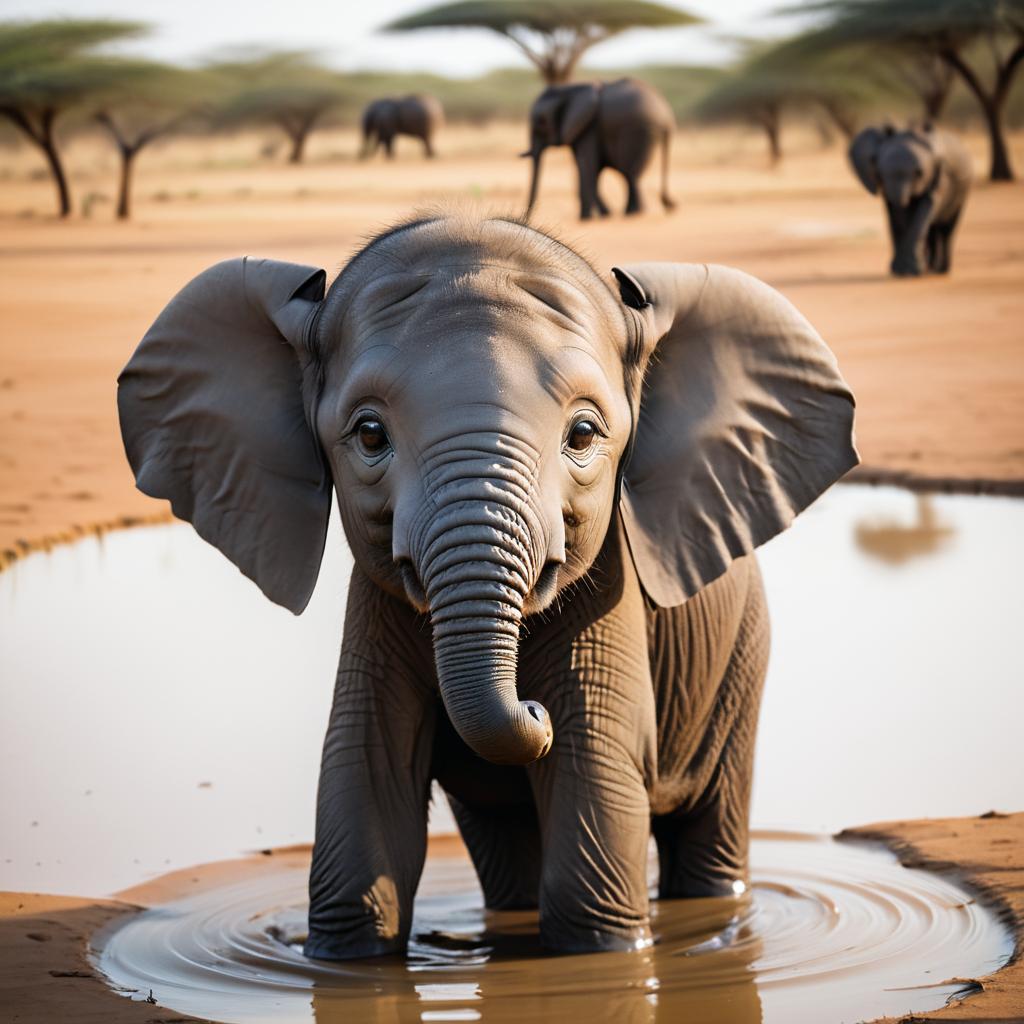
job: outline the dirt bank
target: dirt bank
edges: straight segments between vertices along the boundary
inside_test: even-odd
[[[111,222],[114,156],[98,143],[82,142],[69,153],[76,196],[90,199],[91,217],[53,221],[51,186],[28,151],[14,153],[0,196],[0,562],[98,526],[113,527],[167,516],[166,507],[136,492],[121,451],[114,403],[116,374],[160,308],[189,278],[219,259],[250,252],[319,265],[334,273],[367,234],[418,206],[455,200],[507,212],[521,207],[527,167],[513,156],[524,144],[519,127],[499,127],[451,130],[442,141],[441,158],[427,164],[404,146],[394,163],[354,163],[355,139],[345,133],[316,137],[309,166],[292,167],[258,160],[259,139],[169,143],[144,154],[138,166],[135,221],[124,225]],[[606,267],[631,260],[658,259],[727,263],[761,276],[788,295],[830,341],[858,398],[858,439],[868,471],[971,487],[988,480],[1011,490],[1024,481],[1024,245],[1024,186],[979,184],[967,208],[950,278],[890,279],[882,207],[856,185],[840,149],[820,150],[798,136],[778,171],[767,170],[757,137],[706,132],[680,135],[674,148],[672,179],[680,209],[584,224],[575,219],[574,175],[567,150],[549,153],[537,216]],[[609,176],[604,188],[613,207],[622,208],[620,182]],[[984,166],[984,140],[971,139],[979,170]],[[1024,166],[1024,138],[1013,141],[1017,163]]]
[[[1001,915],[1015,935],[1015,948],[1010,963],[995,974],[963,981],[975,983],[980,988],[964,1000],[935,1011],[899,1018],[901,1024],[936,1021],[1024,1022],[1024,813],[1008,815],[991,812],[978,818],[958,818],[886,823],[847,830],[840,836],[879,840],[891,848],[906,867],[953,872]]]

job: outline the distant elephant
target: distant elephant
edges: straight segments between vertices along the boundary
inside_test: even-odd
[[[341,960],[403,950],[425,853],[431,779],[447,792],[491,908],[540,907],[540,939],[555,951],[638,949],[651,944],[646,866],[651,831],[659,848],[661,897],[734,895],[747,885],[748,813],[756,723],[767,654],[767,609],[753,552],[857,461],[851,438],[853,402],[829,349],[806,320],[776,291],[736,270],[704,265],[641,263],[603,276],[570,247],[515,220],[435,216],[404,222],[376,237],[350,261],[326,293],[324,270],[251,257],[226,261],[201,273],[162,311],[121,374],[118,399],[124,443],[140,489],[163,499],[277,603],[299,614],[316,583],[334,493],[354,561],[333,705],[322,755],[306,955]]]
[[[364,158],[372,156],[382,144],[386,157],[393,158],[393,140],[399,134],[421,139],[427,157],[434,157],[433,138],[443,126],[444,116],[442,105],[434,96],[418,94],[399,98],[381,98],[370,103],[364,111],[362,121],[363,143],[360,156]]]
[[[659,92],[644,82],[627,78],[608,83],[596,82],[549,86],[534,103],[530,115],[531,140],[529,149],[521,155],[533,160],[527,217],[535,206],[542,153],[550,146],[572,146],[579,179],[580,218],[589,219],[596,210],[603,217],[610,212],[598,193],[598,179],[603,168],[613,168],[625,178],[628,189],[626,214],[642,212],[643,203],[639,189],[639,178],[650,163],[656,146],[661,145],[662,163],[661,202],[667,211],[675,205],[668,193],[669,157],[671,138],[676,126],[672,108]]]
[[[947,273],[951,263],[952,235],[966,201],[972,176],[970,156],[958,137],[929,126],[898,131],[890,126],[865,128],[852,140],[848,156],[860,181],[871,194],[877,194],[880,187],[885,201],[893,249],[891,272],[899,276],[916,276],[926,272]]]

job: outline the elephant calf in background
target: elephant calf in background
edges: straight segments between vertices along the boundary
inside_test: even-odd
[[[362,121],[363,142],[360,158],[372,156],[382,144],[386,157],[393,158],[393,140],[398,135],[405,135],[417,138],[423,142],[425,153],[428,158],[434,157],[433,138],[443,126],[444,115],[441,103],[433,96],[418,94],[398,99],[382,98],[371,102],[364,111]]]
[[[972,175],[970,156],[962,142],[955,136],[929,126],[899,130],[887,127],[867,127],[855,137],[849,149],[850,160],[860,181],[872,195],[881,189],[886,208],[893,249],[890,271],[897,276],[916,276],[927,272],[946,273],[950,270],[952,236],[967,198]]]
[[[491,908],[539,907],[542,942],[561,952],[639,948],[651,943],[646,872],[648,836],[658,841],[662,898],[742,893],[747,881],[748,813],[756,723],[768,649],[767,612],[753,549],[773,536],[857,461],[851,438],[853,403],[831,353],[809,323],[779,293],[738,271],[712,266],[646,262],[601,275],[570,247],[518,221],[437,216],[413,220],[384,232],[357,253],[326,292],[324,270],[249,257],[220,263],[197,276],[160,314],[120,377],[119,408],[127,454],[141,490],[164,499],[276,602],[299,614],[314,590],[334,494],[354,560],[333,706],[322,756],[306,954],[322,958],[355,958],[404,950],[424,856],[431,779],[445,788]]]
[[[662,166],[661,202],[667,211],[675,206],[668,193],[670,142],[676,126],[671,108],[663,96],[649,84],[633,79],[622,79],[611,83],[597,82],[550,86],[535,100],[530,113],[531,147],[521,155],[533,161],[527,216],[535,206],[542,153],[550,146],[571,145],[577,167],[581,219],[589,219],[595,211],[605,217],[610,211],[598,193],[598,179],[603,168],[613,168],[625,178],[628,190],[626,214],[642,212],[643,204],[638,180],[650,162],[656,147],[661,146]]]

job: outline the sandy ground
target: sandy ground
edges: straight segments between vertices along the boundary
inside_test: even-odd
[[[113,155],[100,144],[84,141],[70,150],[77,209],[89,212],[63,224],[52,218],[53,192],[34,155],[22,150],[0,153],[0,563],[86,531],[165,518],[167,507],[136,492],[120,446],[115,407],[115,376],[160,308],[188,279],[219,259],[249,253],[322,265],[333,275],[368,234],[416,208],[455,201],[503,212],[520,210],[528,168],[513,156],[524,144],[521,128],[452,129],[441,142],[441,159],[424,163],[413,145],[400,147],[395,163],[356,164],[354,137],[341,132],[314,139],[308,166],[292,168],[259,160],[260,138],[170,143],[143,154],[138,165],[135,220],[125,225],[112,222]],[[758,275],[785,293],[813,322],[832,346],[858,399],[858,440],[869,477],[1021,491],[1024,473],[1024,186],[978,183],[966,212],[950,278],[890,279],[881,204],[862,193],[848,171],[840,148],[820,149],[810,139],[792,138],[792,151],[778,170],[767,169],[759,138],[738,134],[681,134],[674,147],[672,185],[679,209],[583,225],[575,219],[573,172],[568,152],[549,154],[537,217],[606,267],[618,262],[657,259],[727,263]],[[183,1019],[152,1006],[116,999],[88,971],[82,952],[86,935],[131,907],[60,897],[7,894],[0,904],[0,1003],[13,1021],[167,1021]],[[1008,818],[889,825],[868,829],[918,863],[955,864],[1009,915],[1017,929],[1019,957],[1024,929],[1024,814]],[[1019,960],[963,1003],[922,1019],[1024,1020],[1023,973]],[[624,201],[618,181],[608,180],[603,191],[616,209]],[[1024,137],[1012,140],[1016,163],[1024,172]],[[970,139],[979,172],[984,166],[984,143]]]
[[[159,309],[190,277],[222,258],[249,253],[322,265],[333,275],[367,234],[418,207],[454,200],[504,212],[521,208],[528,168],[513,156],[523,143],[519,127],[450,130],[437,161],[425,162],[407,145],[393,164],[353,162],[355,139],[342,133],[314,138],[309,165],[295,168],[258,160],[261,138],[169,142],[138,160],[135,219],[126,225],[112,222],[113,156],[101,143],[85,140],[70,150],[75,196],[91,213],[63,224],[52,219],[52,188],[27,150],[4,153],[0,189],[0,560],[98,525],[117,525],[166,515],[164,506],[136,492],[121,451],[115,412],[115,377]],[[759,137],[736,134],[680,134],[674,147],[672,189],[681,206],[670,216],[655,208],[639,217],[584,224],[575,219],[574,174],[567,150],[549,153],[537,216],[602,264],[648,259],[722,262],[761,276],[789,296],[829,340],[858,398],[858,441],[868,470],[964,481],[989,480],[1020,488],[1024,466],[1024,186],[978,184],[967,208],[950,278],[890,279],[881,203],[864,194],[846,168],[841,148],[821,150],[808,138],[792,138],[792,153],[775,172],[766,168]],[[603,189],[615,208],[622,205],[621,183],[609,174]],[[984,167],[984,143],[971,139],[979,169]],[[1017,164],[1024,169],[1023,137],[1013,140]],[[656,183],[651,176],[645,189],[653,203]]]

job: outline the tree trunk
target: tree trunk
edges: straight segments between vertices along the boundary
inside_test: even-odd
[[[777,166],[782,157],[779,117],[774,113],[764,117],[760,123],[764,130],[768,141],[769,149],[770,163],[773,168]]]
[[[62,219],[71,215],[71,199],[66,174],[52,134],[48,132],[44,140],[39,143],[47,159],[51,173],[58,191],[59,215]]]
[[[117,211],[116,217],[120,220],[126,220],[130,218],[131,195],[131,183],[134,161],[139,149],[123,145],[119,150],[121,158],[121,165]]]
[[[289,132],[292,145],[289,157],[289,163],[294,164],[302,164],[306,142],[311,129],[306,126]]]
[[[983,110],[990,139],[991,160],[990,165],[990,181],[1011,181],[1015,180],[1011,164],[1002,121],[1002,105],[994,102],[983,103]]]
[[[25,112],[17,107],[3,106],[0,110],[45,156],[50,172],[58,191],[59,215],[63,219],[71,214],[71,202],[69,186],[54,136],[54,124],[58,111],[51,109],[45,110],[41,116],[39,129],[37,130]]]
[[[1021,43],[998,70],[995,88],[991,93],[984,86],[972,67],[954,50],[944,50],[940,55],[963,79],[981,106],[990,138],[991,155],[990,181],[1014,181],[1014,176],[1005,137],[1003,113],[1011,82],[1017,68],[1024,59],[1024,43]]]

